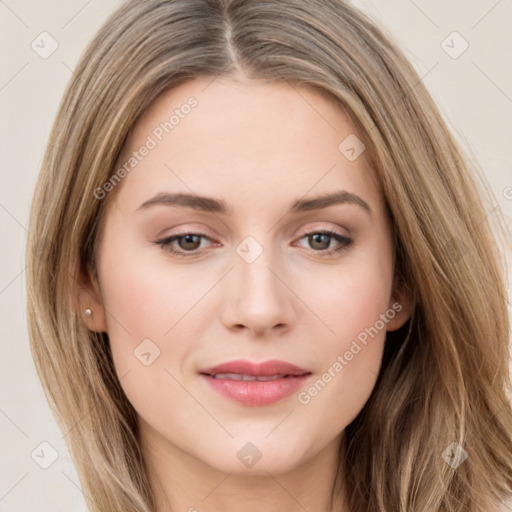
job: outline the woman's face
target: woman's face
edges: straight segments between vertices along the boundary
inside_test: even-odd
[[[83,307],[93,309],[88,328],[108,333],[116,371],[126,395],[139,415],[142,437],[155,453],[179,453],[223,472],[281,473],[295,468],[324,452],[336,453],[344,428],[356,417],[371,394],[379,372],[386,331],[398,328],[408,319],[409,299],[394,287],[392,232],[382,193],[369,172],[364,148],[348,118],[332,102],[304,88],[255,81],[241,82],[209,77],[193,80],[161,95],[137,122],[125,146],[118,165],[120,182],[111,182],[95,193],[100,201],[113,194],[104,218],[98,255],[98,275],[97,302],[91,302],[91,293],[83,293]],[[316,199],[336,194],[336,202]],[[233,366],[214,368],[234,361]]]

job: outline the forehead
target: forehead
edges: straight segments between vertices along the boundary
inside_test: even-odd
[[[316,195],[343,188],[365,193],[368,200],[378,203],[381,199],[377,184],[368,168],[364,151],[356,160],[348,159],[344,152],[347,140],[356,143],[361,138],[352,122],[334,100],[310,89],[282,82],[267,82],[256,80],[237,81],[226,77],[201,77],[164,92],[148,108],[133,127],[117,164],[131,169],[120,185],[119,198],[131,212],[151,195],[165,190],[231,198],[248,206],[260,207],[267,198],[271,204],[286,203],[305,195]],[[151,149],[141,151],[144,146]]]

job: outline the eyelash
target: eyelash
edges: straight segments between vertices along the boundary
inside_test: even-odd
[[[335,249],[329,249],[317,251],[313,251],[323,256],[330,256],[348,249],[355,242],[350,238],[335,231],[312,229],[305,232],[303,236],[298,240],[301,240],[310,235],[317,234],[326,235],[338,241],[342,245]],[[183,232],[158,240],[157,239],[154,243],[161,246],[163,250],[179,257],[191,257],[198,256],[204,253],[205,251],[184,252],[176,250],[170,247],[170,244],[174,241],[189,235],[199,236],[211,240],[205,233]]]

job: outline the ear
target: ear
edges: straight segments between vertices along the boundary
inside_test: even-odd
[[[411,289],[407,286],[402,277],[398,272],[395,272],[389,305],[389,309],[396,312],[394,317],[389,320],[386,329],[389,331],[394,331],[400,328],[410,319],[414,308],[414,298]]]
[[[107,328],[105,311],[99,286],[96,279],[91,278],[89,272],[81,270],[76,281],[77,285],[76,313],[83,321],[87,326],[89,330],[97,332],[108,332]],[[88,310],[92,311],[90,315],[86,315],[85,311]]]

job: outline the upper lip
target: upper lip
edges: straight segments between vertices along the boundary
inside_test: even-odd
[[[300,375],[309,374],[309,371],[287,362],[279,360],[273,360],[257,363],[245,360],[235,360],[212,367],[200,370],[201,374],[213,375],[222,374],[236,374],[254,376],[258,377],[262,376],[291,375],[295,376]]]

